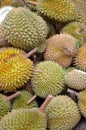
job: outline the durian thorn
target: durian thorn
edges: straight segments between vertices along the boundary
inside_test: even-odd
[[[21,0],[18,0],[21,5],[26,8],[27,7],[25,3]]]
[[[29,104],[35,100],[37,96],[35,95],[31,97],[31,99],[26,103]]]
[[[29,58],[31,56],[38,51],[38,48],[37,47],[35,48],[26,54],[25,57]]]
[[[21,94],[21,92],[17,91],[16,93],[12,94],[12,95],[7,97],[8,102],[9,101],[15,98]]]
[[[46,99],[39,109],[39,111],[44,112],[47,106],[52,99],[54,97],[52,95],[48,95]]]
[[[39,2],[30,1],[28,0],[28,3],[33,5],[37,6]]]
[[[78,97],[79,95],[79,93],[73,90],[69,89],[68,88],[67,92],[74,95]]]

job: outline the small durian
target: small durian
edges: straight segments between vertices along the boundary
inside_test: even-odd
[[[21,7],[17,7],[19,8],[14,8],[13,10],[8,13],[8,15],[7,15],[2,23],[3,28],[5,36],[5,37],[8,41],[9,43],[18,48],[22,49],[26,51],[28,51],[34,48],[39,46],[44,43],[48,33],[48,27],[47,23],[43,20],[43,18],[33,12],[32,13],[29,9]]]
[[[3,130],[1,129],[6,130],[46,130],[47,126],[47,121],[46,114],[44,112],[46,108],[46,107],[50,101],[51,101],[52,97],[50,94],[45,101],[39,109],[38,108],[24,109],[13,110],[10,114],[9,112],[5,117],[4,116],[0,122],[0,130]]]
[[[33,95],[29,92],[25,90],[20,91],[21,93],[21,95],[15,98],[14,103],[13,101],[12,109],[26,108],[38,107],[37,106],[37,104],[35,100],[31,103],[28,105],[27,102],[32,96]]]
[[[33,62],[29,59],[27,58],[28,54],[24,55],[24,53],[20,50],[13,48],[3,48],[5,49],[1,49],[0,54],[0,90],[7,91],[14,91],[18,88],[21,88],[30,78],[32,74],[33,70]]]
[[[81,70],[86,71],[86,43],[78,50],[77,54],[74,59],[74,63],[75,67]]]
[[[77,97],[78,99],[78,106],[82,115],[86,118],[86,89],[82,90],[84,91],[79,92],[79,93],[70,89],[68,89],[67,92]]]
[[[81,116],[80,115],[79,110],[77,105],[70,97],[66,96],[62,95],[64,96],[59,95],[59,96],[54,97],[48,105],[45,112],[47,116],[48,124],[48,126],[49,130],[71,130],[76,126],[79,121]]]
[[[63,22],[63,23],[71,21],[76,19],[77,17],[77,12],[75,6],[73,2],[69,0],[52,0],[54,1],[50,0],[38,0],[38,2],[32,2],[28,0],[28,3],[32,3],[32,4],[37,6],[37,11],[42,15],[45,17],[47,17],[47,18],[57,22]]]
[[[45,62],[41,62],[38,64],[37,65],[34,70],[31,80],[32,80],[32,83],[33,89],[36,95],[40,97],[45,98],[48,96],[46,95],[53,94],[51,95],[56,95],[62,92],[62,89],[63,91],[65,87],[64,86],[64,75],[65,75],[63,70],[61,66],[58,64],[54,62],[50,61],[43,61]]]
[[[46,49],[44,56],[45,60],[49,60],[57,62],[57,63],[63,67],[67,67],[71,64],[72,60],[72,59],[76,53],[77,51],[77,45],[76,47],[77,40],[72,36],[68,34],[58,34],[56,35],[55,35],[50,38],[45,42],[47,42]]]
[[[86,25],[84,23],[76,22],[71,22],[69,23],[62,28],[61,33],[64,33],[69,34],[76,38],[79,42],[78,44],[77,42],[77,46],[79,43],[79,47],[80,47],[84,44],[86,43]]]
[[[7,113],[11,111],[11,105],[10,100],[11,100],[16,97],[20,95],[20,92],[17,92],[12,95],[7,97],[5,95],[1,94],[0,95],[0,121],[1,119],[1,118],[7,114]]]
[[[76,90],[82,90],[86,88],[86,72],[79,70],[75,69],[69,72],[65,75],[65,84],[69,87]]]

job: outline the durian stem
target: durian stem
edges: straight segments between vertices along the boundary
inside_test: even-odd
[[[12,94],[12,95],[7,97],[8,102],[9,101],[15,98],[21,94],[18,90],[16,93]]]
[[[28,0],[28,3],[36,6],[38,5],[38,2],[30,1]]]
[[[37,47],[35,48],[26,54],[25,57],[29,58],[31,56],[38,51],[38,48]]]
[[[48,95],[46,99],[39,109],[39,111],[44,112],[47,106],[52,99],[54,97],[52,95]]]
[[[22,0],[18,0],[21,5],[26,8],[27,7],[23,1]]]
[[[73,90],[69,89],[66,91],[71,94],[76,95],[78,98],[79,94],[79,93]]]
[[[36,99],[37,96],[35,95],[33,96],[32,97],[27,103],[28,104],[29,104]]]

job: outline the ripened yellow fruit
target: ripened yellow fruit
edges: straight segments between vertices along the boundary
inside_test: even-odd
[[[86,72],[79,70],[75,69],[67,73],[67,75],[65,75],[65,84],[69,87],[76,90],[82,90],[86,88]]]
[[[86,71],[86,44],[84,44],[78,51],[76,56],[74,60],[75,66],[77,68],[81,70]]]
[[[72,36],[68,34],[58,34],[51,37],[51,38],[47,40],[47,45],[46,50],[44,56],[45,60],[49,60],[57,62],[57,63],[63,67],[67,67],[71,64],[73,56],[76,54],[77,50],[77,45],[76,47],[77,40]]]
[[[29,59],[24,56],[22,52],[22,51],[19,50],[14,48],[10,48],[6,49],[1,49],[0,54],[0,90],[7,91],[12,91],[16,90],[16,89],[21,87],[29,80],[33,70],[33,62]]]
[[[74,37],[79,41],[79,47],[80,47],[84,44],[86,43],[86,25],[84,23],[76,22],[71,22],[67,24],[62,28],[61,32],[72,35]]]
[[[48,33],[48,28],[47,24],[43,19],[43,18],[39,16],[35,13],[31,12],[29,9],[21,7],[17,7],[19,8],[16,8],[10,11],[4,20],[2,24],[3,26],[5,36],[9,43],[18,48],[20,48],[26,51],[28,51],[34,48],[39,46],[44,43]]]
[[[77,105],[70,97],[66,96],[57,96],[55,97],[54,97],[48,105],[45,112],[46,112],[47,117],[48,121],[48,126],[49,130],[71,130],[76,126],[80,119],[80,115],[79,110]]]
[[[25,90],[21,90],[23,91],[19,91],[22,93],[17,97],[16,98],[13,103],[12,108],[13,109],[27,108],[37,107],[37,104],[35,100],[29,104],[27,104],[28,100],[31,99],[32,95],[31,93]]]
[[[81,112],[84,117],[86,118],[86,90],[84,90],[80,92],[78,96],[78,105]]]
[[[11,105],[9,101],[7,100],[5,95],[1,94],[0,95],[0,121],[1,119],[1,118],[7,114],[9,111],[10,113],[11,107]]]
[[[64,75],[65,75],[63,70],[61,66],[54,62],[50,61],[46,61],[42,62],[39,62],[41,63],[37,64],[36,68],[34,70],[32,77],[32,81],[33,89],[36,95],[40,97],[45,98],[48,96],[46,95],[53,94],[51,95],[56,95],[62,92],[62,89],[63,91],[65,87],[64,86]]]
[[[7,6],[11,5],[12,1],[13,0],[1,0],[1,6]]]
[[[75,20],[77,17],[77,12],[75,8],[75,5],[69,0],[38,0],[38,7],[37,5],[38,12],[39,12],[43,15],[49,18],[50,19],[55,20],[53,21],[66,22],[73,20]]]

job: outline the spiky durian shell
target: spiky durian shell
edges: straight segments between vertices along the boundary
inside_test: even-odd
[[[21,92],[21,93],[14,101],[12,108],[15,109],[24,108],[28,108],[37,107],[37,104],[35,100],[29,104],[27,104],[27,100],[28,102],[30,98],[31,100],[32,94],[30,92],[23,90],[19,92]]]
[[[22,7],[17,7],[19,8],[16,8],[9,12],[9,13],[6,17],[3,22],[4,33],[6,38],[9,42],[10,43],[14,46],[28,51],[29,50],[30,50],[35,47],[37,47],[41,44],[45,42],[45,38],[47,37],[48,29],[48,27],[46,23],[41,17],[27,9]]]
[[[7,6],[11,5],[12,1],[13,0],[1,0],[1,6]]]
[[[4,129],[9,130],[46,130],[46,122],[47,124],[46,116],[45,114],[41,112],[36,108],[31,108],[33,109],[24,109],[14,110],[3,118],[2,119],[0,123],[0,130],[3,130],[1,129],[6,130]]]
[[[58,97],[54,97],[48,105],[45,112],[46,112],[47,117],[48,121],[48,126],[49,130],[72,130],[76,125],[79,121],[80,119],[80,115],[77,105],[70,97],[66,96],[56,96]]]
[[[29,80],[33,70],[33,62],[29,59],[28,59],[24,56],[20,50],[11,48],[9,49],[1,49],[0,54],[0,90],[7,91],[12,91],[16,90],[16,89],[21,87]]]
[[[0,121],[1,119],[1,118],[7,114],[9,111],[10,113],[11,106],[9,101],[7,101],[6,96],[1,94],[0,95]]]
[[[84,44],[78,51],[76,56],[74,60],[75,67],[81,70],[86,71],[86,44]]]
[[[79,47],[83,45],[84,43],[85,45],[86,39],[86,25],[84,23],[76,22],[71,22],[69,23],[65,26],[62,28],[61,32],[70,34],[71,35],[77,39],[78,39],[79,43]]]
[[[47,45],[46,50],[44,56],[45,60],[49,60],[57,62],[59,64],[64,67],[68,67],[72,61],[72,57],[76,54],[77,50],[76,44],[77,40],[75,38],[68,34],[58,34],[51,37],[51,38],[47,40]]]
[[[28,0],[23,0],[23,1],[27,7],[28,7],[33,11],[37,11],[37,7],[36,6],[29,3]],[[32,1],[37,2],[37,0],[29,0]]]
[[[48,0],[40,0],[42,1],[38,0],[39,3],[37,7],[38,11],[43,15],[49,18],[49,19],[53,19],[54,21],[63,22],[67,22],[73,20],[75,20],[77,17],[77,13],[75,7],[75,5],[69,0],[52,0],[54,1]]]
[[[71,71],[67,73],[67,75],[65,77],[65,84],[69,86],[70,88],[78,90],[82,90],[86,88],[86,73],[83,71],[74,69],[74,70]]]
[[[41,97],[46,98],[47,95],[50,94],[55,95],[61,93],[61,92],[64,88],[64,84],[63,86],[64,80],[64,73],[61,66],[54,62],[50,61],[46,61],[39,63],[36,67],[33,73],[32,78],[33,89],[36,95]]]
[[[80,92],[78,98],[78,105],[81,112],[84,117],[86,118],[86,90],[84,90]]]

